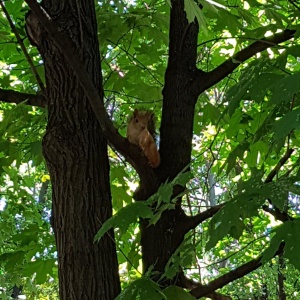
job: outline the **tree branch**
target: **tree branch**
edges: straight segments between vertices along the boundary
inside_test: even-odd
[[[216,291],[216,290],[237,279],[242,277],[256,269],[260,267],[263,264],[261,262],[262,256],[259,257],[218,278],[212,281],[207,285],[199,285],[191,290],[191,294],[197,298],[205,296],[214,299],[223,299],[221,298],[213,298],[220,296],[213,293]],[[205,220],[211,217],[221,209],[225,204],[220,204],[216,206],[211,208],[204,212],[184,220],[187,231],[194,228]],[[276,175],[280,169],[286,162],[290,157],[294,150],[295,149],[287,149],[286,153],[280,160],[275,167],[269,174],[266,179],[264,183],[270,183]],[[280,211],[276,206],[274,209],[267,207],[263,207],[264,210],[272,214],[275,218],[284,222],[292,218],[286,213]],[[275,256],[283,252],[284,244],[281,244],[278,251],[273,255]],[[268,201],[272,204],[271,200]]]
[[[287,149],[286,153],[284,155],[279,161],[275,167],[269,174],[265,180],[265,183],[269,183],[272,182],[273,179],[278,173],[280,169],[286,162],[291,156],[291,155],[294,151],[294,149]]]
[[[285,154],[284,155],[279,161],[275,167],[271,171],[265,180],[265,183],[269,183],[273,181],[273,179],[278,173],[280,169],[286,162],[291,156],[294,151],[294,149],[287,149]],[[274,207],[272,208],[268,207],[270,206],[264,205],[263,207],[264,211],[268,212],[269,213],[275,217],[275,219],[279,220],[283,222],[294,219],[285,212],[280,211],[280,209],[274,205],[270,199],[268,199],[269,203]]]
[[[281,212],[276,206],[275,207],[272,203],[269,198],[269,201],[274,207],[275,208],[271,208],[267,205],[263,205],[263,207],[262,207],[264,211],[269,213],[277,220],[281,220],[279,221],[285,222],[289,220],[290,220],[294,219],[285,212]]]
[[[240,64],[253,56],[258,53],[266,49],[277,45],[282,42],[286,41],[294,37],[295,30],[287,29],[279,33],[277,33],[272,36],[264,38],[255,42],[251,44],[247,47],[238,52],[213,70],[207,73],[206,73],[199,69],[197,76],[199,78],[195,82],[199,95],[207,89],[211,87],[220,81],[235,70]],[[199,83],[199,82],[201,82],[201,87]]]
[[[212,281],[207,285],[200,285],[192,290],[191,289],[191,294],[197,298],[205,296],[214,299],[213,297],[218,295],[211,294],[216,290],[235,280],[244,276],[249,273],[258,268],[262,265],[261,260],[262,256],[257,258],[218,278]],[[185,221],[185,225],[188,231],[189,230],[194,228],[205,220],[211,217],[221,209],[225,204],[220,204],[216,206],[211,208],[204,212],[189,218]],[[270,183],[282,167],[291,156],[295,149],[288,149],[284,155],[277,164],[274,169],[272,169],[265,180],[264,184]],[[290,220],[292,218],[286,213],[280,211],[277,207],[271,208],[267,206],[263,206],[263,209],[273,215],[277,220],[281,220],[283,222]],[[281,244],[279,250],[275,254],[275,256],[283,252],[284,244]],[[268,201],[272,204],[271,200]]]
[[[137,146],[131,143],[125,138],[120,135],[110,119],[106,111],[98,91],[92,81],[89,74],[83,66],[83,64],[76,48],[72,40],[60,31],[58,31],[55,23],[49,16],[36,0],[25,0],[35,16],[47,32],[56,45],[60,50],[66,60],[73,69],[75,74],[85,93],[89,101],[93,111],[100,125],[103,135],[117,151],[121,153],[131,164],[135,168],[144,184],[145,189],[144,190],[145,194],[154,194],[158,185],[158,183],[153,169],[148,165],[148,161]],[[156,187],[153,183],[157,182]]]
[[[178,281],[176,283],[177,286],[190,290],[198,288],[202,288],[203,286],[202,284],[186,277],[183,273],[182,271],[179,275]],[[232,300],[232,298],[230,296],[224,295],[220,293],[214,291],[205,295],[206,297],[214,300]]]
[[[40,88],[43,94],[45,94],[45,88],[43,83],[38,73],[30,56],[29,55],[27,50],[13,22],[11,18],[2,1],[0,1],[0,5],[7,19],[12,31],[15,35],[18,42],[21,48],[30,67],[32,72],[33,73]]]
[[[212,217],[214,215],[223,207],[224,207],[225,203],[214,206],[205,211],[194,216],[189,217],[183,221],[185,222],[184,226],[185,226],[187,231],[193,229],[198,225],[207,219]],[[286,153],[284,155],[277,164],[274,169],[271,170],[264,182],[266,184],[272,182],[273,179],[278,173],[280,169],[286,162],[291,156],[294,151],[294,149],[287,149]],[[267,207],[269,206],[264,205],[263,208],[265,211],[273,215],[276,219],[281,221],[283,222],[293,219],[285,212],[281,212],[277,207],[271,208]],[[271,200],[269,198],[269,202],[273,205]]]
[[[8,103],[12,103],[19,104],[23,102],[27,105],[40,107],[41,108],[45,108],[47,104],[46,98],[42,95],[38,95],[23,93],[11,90],[8,90],[0,89],[0,101],[2,101]]]
[[[205,211],[194,216],[189,217],[183,221],[186,223],[184,225],[186,229],[186,233],[187,232],[192,229],[193,229],[198,225],[207,219],[210,218],[216,214],[225,204],[223,203],[218,205],[217,205],[210,208]]]
[[[264,255],[262,255],[257,258],[252,260],[237,268],[227,273],[212,281],[208,284],[203,286],[198,287],[194,289],[190,292],[194,297],[199,298],[204,296],[220,288],[221,288],[227,284],[240,278],[255,270],[261,266],[262,264],[261,260],[263,256]],[[284,247],[284,243],[281,243],[278,250],[277,251],[274,256],[275,256],[283,252]]]

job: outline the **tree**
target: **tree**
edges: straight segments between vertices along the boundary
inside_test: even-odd
[[[238,279],[248,281],[246,275],[262,266],[265,270],[272,269],[273,258],[279,255],[279,273],[283,271],[286,257],[299,270],[297,255],[299,230],[298,213],[298,141],[298,111],[299,75],[296,62],[299,53],[297,25],[299,7],[293,2],[286,1],[261,4],[255,1],[243,2],[235,6],[219,3],[173,0],[168,4],[152,2],[129,4],[125,1],[106,1],[96,5],[90,1],[77,1],[71,4],[66,1],[42,1],[43,11],[35,0],[27,0],[30,11],[26,18],[27,32],[32,44],[37,47],[42,58],[45,74],[45,88],[30,57],[38,61],[38,54],[29,45],[30,55],[23,45],[24,30],[16,21],[23,10],[23,1],[1,4],[2,8],[35,76],[42,95],[36,95],[1,89],[0,100],[16,104],[26,100],[26,104],[15,107],[2,104],[7,114],[2,125],[5,145],[17,148],[10,123],[12,110],[25,110],[24,106],[47,106],[48,118],[46,133],[43,140],[43,152],[50,173],[52,188],[52,221],[56,242],[61,299],[114,299],[120,291],[114,234],[111,227],[117,227],[116,241],[121,254],[127,253],[126,259],[135,266],[139,260],[139,245],[141,245],[144,277],[123,291],[124,297],[162,299],[162,292],[169,299],[174,299],[174,293],[181,299],[208,297],[214,299],[227,299],[236,294],[243,295],[239,285],[227,285]],[[127,141],[115,128],[111,120],[121,122],[117,115],[130,110],[118,107],[127,102],[128,96],[148,100],[149,94],[154,100],[162,91],[163,99],[155,110],[161,112],[159,143],[161,165],[153,170],[138,148]],[[112,209],[106,140],[115,152],[121,154],[137,172],[140,186],[134,194],[135,202],[123,207],[122,198],[127,200],[123,170],[128,169],[115,154],[111,154],[111,172],[117,174],[117,183],[111,182],[112,193],[117,191],[120,199],[113,207],[119,212],[111,219]],[[199,256],[202,262],[216,262],[215,276],[210,266],[205,285],[198,274],[187,272],[185,268],[197,266]],[[262,299],[269,296],[269,275],[253,293]],[[12,179],[15,174],[8,168],[16,158],[8,150],[1,165]],[[105,81],[102,86],[101,69],[97,37],[96,15],[98,15],[103,72]],[[38,141],[30,141],[28,159],[37,159],[34,155]],[[285,295],[284,278],[278,273],[278,294]],[[10,245],[10,252],[16,253],[21,240],[22,247],[30,245],[20,238],[16,247]],[[140,238],[131,234],[139,216]],[[2,79],[5,88],[12,85],[12,77]],[[2,259],[7,262],[12,259],[5,249]],[[207,194],[205,210],[199,198]],[[17,63],[11,57],[6,56],[7,65]],[[106,110],[103,103],[103,86],[106,90]],[[23,260],[27,249],[22,248],[19,260]],[[29,224],[22,222],[22,236]],[[13,273],[5,263],[3,267],[6,272]],[[220,197],[212,193],[218,186]],[[93,238],[100,227],[96,239],[99,243],[93,243]],[[130,248],[126,239],[126,232],[132,244]],[[169,40],[166,46],[166,32],[169,31]],[[281,224],[272,224],[272,217]],[[169,14],[169,26],[164,25]],[[190,289],[189,294],[179,287]],[[216,291],[221,288],[226,296]],[[29,88],[32,80],[27,78]],[[23,160],[18,156],[18,165]],[[13,70],[7,74],[13,77]],[[113,112],[112,118],[106,112]]]

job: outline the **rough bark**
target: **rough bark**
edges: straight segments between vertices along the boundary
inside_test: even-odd
[[[194,22],[189,24],[186,17],[183,0],[172,0],[171,7],[169,41],[169,56],[167,69],[165,75],[165,85],[163,91],[163,100],[162,119],[160,131],[160,146],[161,164],[156,173],[160,183],[164,183],[168,179],[172,179],[190,163],[193,130],[194,108],[199,95],[204,91],[218,82],[237,68],[239,64],[261,51],[291,38],[296,31],[286,30],[271,37],[255,42],[234,55],[234,60],[231,58],[212,71],[206,73],[196,67],[198,24]],[[219,205],[201,214],[190,218],[186,216],[180,206],[180,200],[175,210],[165,212],[154,226],[150,226],[143,220],[141,228],[142,232],[141,241],[144,267],[146,271],[152,265],[155,271],[162,272],[169,259],[183,240],[186,233],[207,218],[213,216],[223,205]],[[215,290],[227,283],[224,276],[221,280],[216,281]],[[248,265],[248,271],[258,266],[257,261],[253,260]],[[184,189],[177,186],[174,190],[174,196]],[[181,276],[177,276],[174,283],[179,284]],[[210,286],[204,295],[213,291]],[[151,195],[146,193],[145,199]]]
[[[172,179],[190,163],[193,131],[193,122],[194,110],[198,95],[191,90],[191,84],[195,78],[196,64],[198,25],[194,23],[189,24],[184,11],[184,1],[177,1],[172,1],[172,6],[170,20],[170,33],[169,56],[168,65],[165,76],[165,84],[163,92],[163,100],[162,121],[160,131],[160,144],[161,164],[157,171],[157,175],[161,184],[168,179]],[[165,212],[155,226],[147,226],[147,223],[142,222],[142,234],[141,241],[143,257],[143,261],[145,270],[153,264],[155,271],[163,272],[166,264],[171,256],[183,240],[184,236],[187,231],[186,223],[187,217],[178,204],[175,210]],[[181,187],[174,188],[174,195],[182,191]]]
[[[32,30],[37,45],[45,64],[47,103],[49,116],[46,134],[43,141],[43,151],[51,177],[53,198],[52,202],[53,224],[58,254],[60,299],[114,299],[120,290],[114,235],[112,230],[97,244],[93,243],[94,236],[104,221],[112,215],[109,175],[109,168],[106,139],[102,136],[98,121],[93,112],[82,87],[75,76],[72,67],[66,63],[63,55],[32,14],[27,21]],[[102,98],[103,98],[102,82],[94,7],[94,1],[76,1],[46,0],[42,3],[49,16],[58,23],[61,29],[71,37],[79,52],[82,64],[90,75]]]

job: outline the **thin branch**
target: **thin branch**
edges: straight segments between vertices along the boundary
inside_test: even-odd
[[[11,90],[8,90],[0,89],[0,101],[7,102],[5,103],[10,103],[19,104],[23,102],[27,105],[34,106],[42,108],[46,108],[47,102],[46,98],[42,95],[38,95],[23,93]]]
[[[259,237],[254,239],[249,242],[244,246],[235,252],[232,253],[226,256],[226,257],[222,259],[217,261],[210,264],[205,264],[204,268],[212,267],[222,263],[223,262],[236,255],[239,254],[246,249],[252,244],[259,240],[267,237],[268,235],[269,234],[265,234],[260,236]]]
[[[30,67],[32,72],[34,75],[42,93],[45,95],[45,88],[43,83],[38,73],[30,56],[29,55],[27,50],[13,22],[8,12],[5,7],[4,3],[0,0],[0,5],[9,23],[10,27],[12,31],[15,35],[18,42],[21,48]]]
[[[254,259],[231,271],[210,282],[209,284],[195,288],[190,292],[194,297],[199,298],[204,296],[220,288],[221,288],[229,283],[241,278],[251,272],[262,266],[262,262],[261,261],[263,256],[259,256],[258,258]],[[277,251],[274,256],[275,256],[283,252],[284,244],[285,243],[282,243]]]
[[[117,91],[106,89],[104,89],[104,92],[108,92],[110,93],[119,95],[123,97],[132,98],[138,101],[145,103],[141,98],[134,96],[132,96],[128,94]],[[127,105],[129,103],[127,102],[125,103],[123,103]],[[155,101],[150,102],[150,101],[147,103],[152,103]],[[156,102],[160,101],[162,100],[158,100]],[[137,102],[138,103],[133,103],[135,104],[139,103]]]
[[[161,86],[163,86],[163,83],[159,81],[159,79],[154,76],[154,75],[149,68],[148,68],[140,61],[133,55],[119,45],[118,45],[112,41],[108,39],[108,43],[109,42],[115,46],[115,47],[119,47],[119,49],[120,49],[130,57],[131,57],[132,61],[138,63],[140,68],[148,73],[154,80],[155,81]]]
[[[291,155],[294,151],[294,149],[287,149],[286,153],[284,155],[280,160],[275,167],[269,174],[265,180],[265,183],[270,183],[278,173],[280,169],[286,162],[291,156]]]
[[[287,29],[283,31],[272,36],[264,38],[255,42],[251,44],[247,47],[238,52],[213,70],[206,73],[199,69],[197,74],[198,80],[194,82],[196,86],[194,87],[198,92],[200,94],[207,89],[211,87],[223,79],[232,72],[242,63],[256,54],[266,49],[277,45],[294,37],[295,30]],[[201,85],[199,84],[201,81]]]

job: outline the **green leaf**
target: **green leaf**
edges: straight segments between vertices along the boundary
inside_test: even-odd
[[[297,59],[299,56],[300,58],[300,45],[295,45],[290,47],[286,50],[287,52],[287,53],[293,56]]]
[[[174,179],[172,182],[174,185],[176,184],[180,185],[184,187],[193,177],[193,174],[189,171],[184,170],[178,174]]]
[[[55,265],[56,261],[55,259],[49,259],[45,260],[41,259],[38,259],[35,261],[27,263],[24,268],[23,275],[27,277],[31,277],[32,275],[36,274],[36,283],[38,284],[42,284],[46,282],[47,280],[48,275],[53,276],[53,269],[57,268],[56,267]]]
[[[234,36],[238,31],[238,29],[242,27],[242,25],[238,19],[238,17],[234,14],[224,9],[220,10],[219,11],[220,17],[218,18],[218,22],[220,22],[222,27],[224,28],[228,28],[229,32]]]
[[[106,232],[113,228],[119,228],[121,233],[126,232],[130,224],[135,223],[139,217],[144,218],[151,218],[153,215],[151,208],[148,207],[145,202],[134,202],[121,209],[113,216],[104,223],[101,228],[97,233],[94,239],[95,242],[100,240]]]
[[[225,207],[218,211],[218,213],[214,215],[213,219],[211,220],[208,237],[209,235],[209,239],[207,242],[205,247],[206,251],[208,251],[214,247],[217,243],[219,241],[229,233],[231,228],[234,226],[238,226],[239,221],[237,216],[240,216],[240,207],[238,206],[236,201],[231,201],[225,205]]]
[[[262,263],[266,263],[268,261],[274,256],[280,245],[283,240],[285,242],[284,251],[284,257],[288,259],[290,263],[291,263],[300,271],[300,262],[299,258],[300,248],[300,218],[292,221],[288,221],[279,226],[274,230],[275,234],[271,241],[270,245],[264,253],[263,252]]]
[[[266,16],[271,20],[274,20],[279,26],[283,26],[283,21],[289,23],[288,17],[287,19],[283,14],[278,13],[276,10],[272,9],[266,9],[265,12]]]
[[[300,270],[300,262],[299,258],[300,248],[300,220],[298,219],[287,223],[289,224],[284,226],[287,227],[283,229],[283,230],[285,234],[285,242],[284,257],[286,257],[289,261],[291,263],[299,270]]]
[[[184,240],[179,246],[169,259],[165,267],[164,273],[163,274],[160,279],[160,280],[164,280],[165,278],[169,279],[173,279],[184,267],[191,266],[195,260],[195,244],[191,242],[191,235],[187,234],[184,239]]]
[[[170,286],[163,290],[164,295],[166,296],[168,300],[190,300],[197,299],[183,289],[179,287],[175,286]]]
[[[272,203],[282,211],[284,211],[285,206],[288,202],[288,198],[289,194],[290,186],[289,180],[283,177],[280,180],[270,184],[271,188],[263,195],[267,198],[271,199]]]
[[[240,238],[245,228],[244,219],[258,215],[258,210],[268,197],[272,188],[272,185],[264,185],[261,179],[263,172],[259,171],[256,173],[254,172],[248,181],[242,182],[239,184],[238,189],[239,193],[231,200],[226,203],[223,208],[216,213],[211,220],[208,233],[209,239],[206,245],[206,251],[211,249],[228,234],[236,239]]]
[[[292,130],[296,129],[300,130],[300,108],[297,108],[292,111],[291,111],[286,114],[280,119],[274,123],[273,129],[274,133],[274,138],[277,140],[284,138],[291,133]]]
[[[266,95],[268,90],[276,83],[283,79],[285,76],[281,74],[277,74],[269,72],[265,72],[267,73],[262,73],[261,75],[254,78],[254,80],[253,85],[249,87],[249,94],[251,98],[258,102],[260,102],[264,100],[265,95]]]
[[[300,92],[300,72],[298,72],[284,78],[274,84],[272,88],[272,96],[270,100],[270,104],[277,104],[286,103],[291,103],[292,99],[294,95]]]
[[[169,203],[171,201],[171,197],[173,192],[173,184],[171,183],[166,183],[162,185],[161,185],[158,190],[157,193],[158,197],[157,206],[158,208],[162,202]]]
[[[143,299],[160,300],[165,300],[167,299],[160,289],[158,284],[151,280],[146,277],[142,277],[142,278],[137,280],[133,282],[119,294],[116,298],[116,300],[124,300],[122,299],[131,300]]]
[[[184,7],[189,23],[195,22],[194,21],[196,17],[198,22],[198,23],[201,29],[204,33],[206,36],[207,34],[207,27],[206,20],[198,4],[193,0],[184,0]]]
[[[239,125],[242,119],[243,115],[242,111],[238,109],[233,113],[233,114],[230,119],[229,124],[229,126],[226,131],[227,136],[230,138],[234,136],[238,133],[239,129]]]
[[[210,102],[206,103],[202,111],[203,115],[203,122],[206,123],[210,123],[210,122],[214,124],[215,123],[218,121],[221,115],[221,111],[215,106],[214,106]]]
[[[175,209],[175,204],[170,203],[166,203],[166,204],[161,205],[157,208],[156,212],[150,220],[149,223],[149,225],[155,225],[160,218],[162,213],[166,210],[170,210]]]
[[[30,153],[33,161],[34,162],[34,166],[36,166],[40,165],[43,161],[44,160],[42,152],[42,142],[40,141],[35,141],[29,144],[30,149]]]
[[[133,267],[137,269],[139,265],[139,262],[141,258],[141,255],[139,247],[140,243],[141,236],[141,232],[139,231],[135,238],[131,243],[130,245],[130,249],[128,253],[126,258],[127,264],[127,271],[128,271]]]
[[[232,150],[226,159],[225,163],[223,164],[222,169],[227,165],[227,169],[226,172],[228,175],[230,171],[235,167],[236,167],[236,162],[238,157],[243,159],[244,153],[248,148],[249,147],[249,143],[245,142],[241,144],[240,144],[234,149]]]
[[[18,266],[23,264],[25,253],[24,251],[15,250],[15,252],[7,253],[0,255],[0,261],[5,263],[6,269],[9,272],[14,272],[14,268],[15,268]]]
[[[127,191],[126,191],[125,187],[112,184],[111,186],[111,190],[113,203],[114,205],[113,204],[114,209],[121,209],[124,205],[124,203],[128,204],[132,203],[132,197],[128,195]]]

